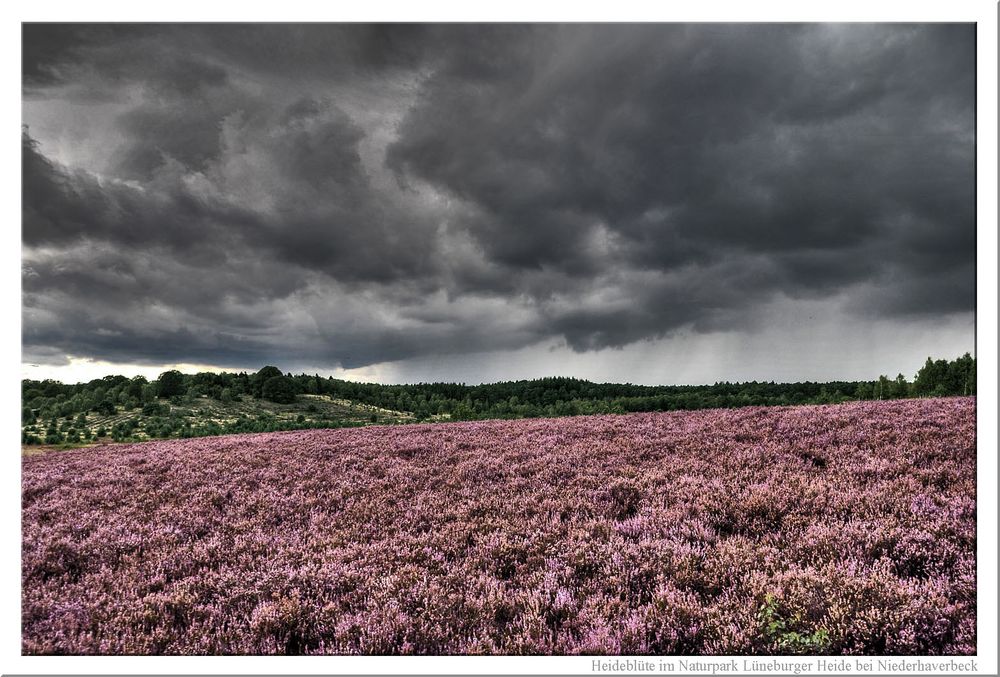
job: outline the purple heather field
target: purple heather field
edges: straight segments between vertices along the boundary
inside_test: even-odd
[[[300,431],[117,445],[23,457],[22,651],[27,654],[971,654],[976,652],[976,497],[975,398],[942,398],[847,404]]]

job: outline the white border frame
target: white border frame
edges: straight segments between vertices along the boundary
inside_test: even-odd
[[[443,0],[416,4],[396,0],[375,6],[335,7],[319,14],[320,4],[294,0],[254,7],[232,0],[211,4],[189,0],[173,0],[166,10],[122,1],[92,2],[51,1],[7,9],[1,28],[6,56],[3,67],[5,91],[12,100],[4,110],[5,202],[9,216],[3,233],[2,300],[10,321],[1,336],[5,359],[0,374],[0,409],[7,421],[2,430],[19,430],[20,332],[20,203],[20,144],[21,92],[20,47],[21,21],[471,21],[671,21],[776,21],[977,22],[977,188],[978,246],[977,258],[978,462],[978,639],[977,674],[997,674],[997,368],[997,4],[986,0],[952,0],[946,3],[846,0],[829,5],[771,0],[750,3],[731,0],[697,3],[647,3],[635,0],[607,3],[558,1],[544,4],[521,0],[493,5]],[[349,674],[592,674],[591,657],[255,657],[28,657],[20,655],[20,458],[11,448],[3,458],[2,556],[0,563],[0,669],[5,673],[139,674],[144,673]],[[721,662],[732,658],[740,663],[745,657],[699,658]]]

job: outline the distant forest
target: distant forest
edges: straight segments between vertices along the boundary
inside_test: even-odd
[[[650,386],[594,382],[572,378],[546,378],[471,386],[453,383],[423,383],[407,385],[385,385],[354,382],[305,374],[289,375],[270,365],[255,373],[200,373],[188,375],[175,371],[164,372],[155,382],[139,377],[109,376],[73,386],[52,380],[22,380],[22,443],[32,444],[86,441],[88,416],[116,417],[118,429],[89,431],[91,437],[111,436],[126,441],[144,416],[154,418],[157,425],[146,437],[194,436],[198,435],[405,421],[501,419],[773,405],[825,404],[856,400],[900,399],[909,397],[975,395],[976,391],[976,360],[967,353],[953,361],[928,359],[910,382],[900,373],[893,380],[884,375],[873,381],[798,382],[794,383],[755,382],[684,386]],[[283,411],[293,411],[301,404],[302,415],[287,419],[266,415],[251,420],[245,417],[225,423],[169,423],[171,408],[189,407],[210,399],[223,405],[247,401],[283,405]],[[405,419],[372,415],[369,421],[340,421],[310,417],[317,395],[368,408],[405,414]],[[76,429],[84,430],[82,441]]]

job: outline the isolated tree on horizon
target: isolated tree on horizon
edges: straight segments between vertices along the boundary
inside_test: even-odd
[[[165,398],[182,395],[185,392],[183,375],[178,370],[171,370],[162,373],[159,377],[157,382],[158,386],[158,397]]]
[[[289,404],[295,401],[296,397],[296,390],[293,381],[289,378],[283,375],[269,377],[263,384],[261,393],[262,398],[280,404]]]
[[[269,365],[264,367],[250,377],[248,385],[250,394],[258,398],[262,398],[262,391],[264,383],[270,379],[275,377],[284,376],[283,372],[279,368]]]

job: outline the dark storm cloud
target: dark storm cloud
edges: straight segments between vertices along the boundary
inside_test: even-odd
[[[246,224],[256,218],[236,205],[209,200],[191,191],[180,178],[165,172],[141,187],[112,179],[102,180],[84,171],[61,167],[49,160],[41,153],[35,140],[22,133],[22,241],[29,247],[65,245],[87,240],[109,242],[125,248],[165,247],[174,251],[167,256],[206,257],[215,260],[225,260],[224,234],[214,226],[218,223]]]
[[[108,38],[115,29],[107,26],[96,27],[91,25],[61,24],[22,24],[22,69],[24,86],[29,91],[36,87],[42,87],[59,82],[66,77],[65,69],[78,57],[78,50],[94,45],[104,38]]]
[[[65,353],[130,361],[196,360],[224,365],[276,361],[355,366],[428,354],[516,348],[552,338],[580,351],[625,345],[688,327],[698,331],[753,330],[756,308],[779,299],[845,299],[855,318],[933,316],[971,311],[974,297],[974,25],[667,25],[404,26],[306,25],[24,26],[24,74],[27,131],[23,145],[25,353],[41,356]],[[105,106],[108,118],[97,146],[59,149],[73,134],[73,105]]]
[[[251,77],[274,74],[286,78],[346,78],[382,75],[394,69],[410,69],[441,49],[436,27],[419,25],[307,24],[23,24],[23,81],[29,93],[48,85],[70,83],[87,70],[120,81],[135,82],[163,91],[171,89],[183,93],[223,83],[228,69]],[[460,38],[456,43],[471,46],[475,44]]]
[[[577,255],[582,238],[570,236],[594,222],[604,222],[629,239],[655,248],[660,233],[677,231],[693,249],[774,249],[853,246],[881,229],[876,220],[904,208],[923,208],[949,213],[964,206],[962,230],[970,232],[968,195],[972,177],[971,144],[958,133],[940,135],[935,107],[949,111],[945,123],[972,133],[972,70],[942,73],[913,66],[911,59],[933,62],[939,55],[909,44],[892,47],[893,29],[856,29],[870,38],[856,54],[850,27],[840,36],[823,35],[829,28],[663,27],[601,27],[584,41],[589,49],[562,54],[558,48],[571,40],[550,36],[552,48],[473,78],[463,68],[434,77],[389,154],[389,164],[403,172],[415,174],[483,207],[497,220],[479,231],[484,245],[511,264],[563,264]],[[937,75],[943,91],[953,91],[956,78],[967,85],[954,99],[935,97],[921,103],[912,100],[912,89],[927,90],[926,78]],[[964,184],[921,206],[935,180]],[[953,29],[955,48],[971,59],[970,29]],[[830,51],[829,42],[848,41],[816,64],[810,50]],[[638,218],[652,209],[667,212],[663,220]],[[579,29],[563,29],[576,37]]]
[[[751,304],[779,291],[788,295],[835,293],[854,283],[885,281],[892,289],[872,306],[880,311],[939,312],[969,310],[974,283],[973,144],[974,71],[971,26],[820,27],[648,26],[555,29],[544,47],[511,51],[515,58],[470,75],[463,66],[435,74],[387,158],[400,174],[416,175],[484,209],[474,235],[492,258],[513,270],[544,265],[572,272],[587,255],[584,234],[597,222],[621,237],[631,265],[662,271],[697,260],[735,266],[760,252],[783,269],[749,276],[740,294],[727,294],[728,287],[704,288],[704,307]],[[683,304],[658,309],[648,322],[648,305],[617,319],[576,311],[564,319],[571,344],[620,345],[692,319]],[[946,273],[954,282],[926,297],[923,281]]]

